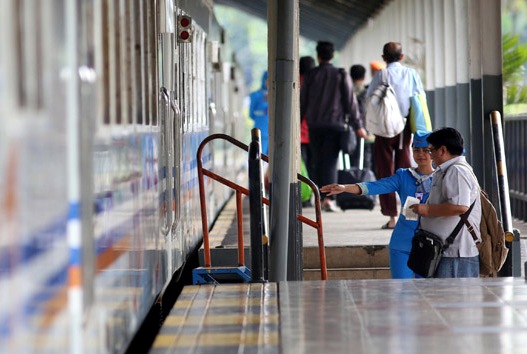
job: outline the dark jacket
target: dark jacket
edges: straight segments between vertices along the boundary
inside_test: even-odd
[[[356,130],[363,127],[361,120],[357,99],[353,92],[351,78],[344,70],[344,76],[331,63],[323,63],[305,74],[302,82],[300,98],[300,104],[301,116],[307,118],[309,129],[324,128],[328,128],[336,130],[344,130],[344,115],[345,111],[343,106],[342,91],[342,78],[345,77],[345,83],[349,96],[348,100],[349,104],[350,120],[352,127]]]

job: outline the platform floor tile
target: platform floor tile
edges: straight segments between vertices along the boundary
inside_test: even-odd
[[[498,353],[517,354],[527,354],[527,285],[524,278],[478,278],[474,279],[438,279],[384,280],[288,282],[280,283],[281,348],[283,353],[308,353],[425,354],[463,353],[494,354]]]
[[[156,339],[150,352],[155,354],[166,353],[212,353],[216,354],[231,353],[279,353],[279,318],[276,282],[264,284],[241,284],[188,286],[184,288],[175,305],[167,317],[159,334]]]

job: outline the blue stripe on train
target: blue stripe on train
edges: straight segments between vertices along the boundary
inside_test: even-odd
[[[58,291],[64,287],[67,281],[68,268],[69,260],[62,265],[59,270],[49,277],[45,283],[42,290],[33,295],[29,301],[24,304],[24,314],[27,316],[32,315],[41,308],[42,303],[50,299],[57,294]],[[96,248],[97,256],[112,248],[117,242],[128,235],[133,226],[132,220],[147,208],[137,213],[131,218],[109,232],[105,234],[97,241]],[[0,320],[0,337],[8,337],[10,333],[9,327],[13,321],[10,316],[6,316]],[[39,252],[32,253],[30,258],[25,259],[25,262],[29,262],[45,250],[40,248]],[[152,208],[146,215],[150,215],[156,211]],[[66,220],[62,225],[65,233]],[[80,249],[79,252],[75,257],[81,257]],[[27,244],[25,248],[29,248]],[[11,290],[16,292],[16,289]],[[25,254],[29,256],[28,252]],[[23,263],[17,264],[22,265]]]

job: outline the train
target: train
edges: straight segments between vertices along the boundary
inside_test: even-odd
[[[223,133],[244,141],[249,130],[243,104],[246,93],[242,72],[229,45],[226,32],[215,18],[212,0],[143,0],[131,1],[7,0],[0,3],[0,294],[0,353],[124,353],[153,306],[166,295],[169,284],[177,282],[190,257],[202,243],[196,152],[201,141],[210,134]],[[246,165],[246,153],[219,139],[206,147],[203,156],[203,165],[236,182],[242,181]],[[211,224],[231,195],[231,190],[206,180],[207,214]]]

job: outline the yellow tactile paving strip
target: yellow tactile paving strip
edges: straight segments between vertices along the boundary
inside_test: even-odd
[[[279,315],[276,283],[256,284],[245,284],[234,284],[187,286],[183,290],[170,314],[166,319],[160,332],[156,338],[150,353],[212,353],[216,354],[227,353],[279,353]]]

